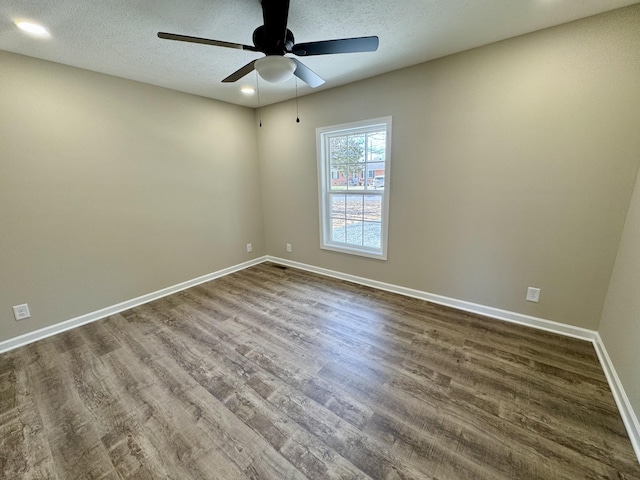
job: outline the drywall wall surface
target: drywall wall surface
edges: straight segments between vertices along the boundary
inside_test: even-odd
[[[634,6],[479,48],[299,99],[300,124],[295,123],[296,105],[291,101],[264,108],[258,135],[268,254],[458,299],[592,329],[597,328],[640,160],[640,6]],[[318,195],[315,128],[389,115],[393,117],[388,261],[378,261],[319,249]],[[525,302],[527,286],[541,287],[540,303]],[[294,246],[290,254],[285,251],[285,242]]]
[[[627,395],[635,412],[640,412],[640,177],[638,177],[625,225],[619,250],[604,307],[599,332]]]
[[[253,110],[130,81],[0,51],[0,341],[113,305],[265,254],[264,231],[260,202],[256,134]],[[28,302],[33,317],[20,323],[14,320],[11,306]],[[246,253],[247,242],[253,243],[253,253]]]

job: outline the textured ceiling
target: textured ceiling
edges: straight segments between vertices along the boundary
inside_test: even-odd
[[[157,39],[156,32],[163,31],[251,45],[252,31],[263,22],[259,0],[11,0],[1,0],[0,5],[0,49],[152,84],[246,106],[257,107],[257,96],[247,97],[240,93],[240,86],[256,84],[255,72],[234,84],[221,84],[222,79],[261,54],[240,50]],[[334,0],[291,0],[288,26],[298,42],[371,35],[380,36],[380,46],[378,52],[334,55],[301,58],[303,62],[327,81],[319,90],[334,87],[450,54],[639,2],[634,0]],[[295,97],[294,79],[279,85],[260,82],[260,100],[263,105]],[[40,39],[24,34],[12,24],[21,19],[40,22],[50,30],[51,38]],[[298,81],[298,92],[302,96],[314,90]]]

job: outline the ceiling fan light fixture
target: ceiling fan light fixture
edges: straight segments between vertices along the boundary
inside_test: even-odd
[[[255,63],[255,68],[264,80],[273,83],[279,83],[284,82],[291,78],[296,69],[296,65],[294,61],[287,57],[276,55],[271,55],[258,59]]]

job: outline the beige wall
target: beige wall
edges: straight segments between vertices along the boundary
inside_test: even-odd
[[[252,110],[0,51],[0,341],[247,260],[265,253],[443,295],[588,328],[597,329],[640,159],[640,54],[639,5],[484,47],[300,99],[301,124],[295,124],[295,103],[287,102],[262,109],[263,128],[256,129]],[[389,260],[385,262],[319,250],[315,131],[317,127],[392,114],[393,132]],[[34,317],[24,322],[14,322],[10,306],[28,301]],[[542,288],[540,304],[523,300],[527,285]],[[253,242],[253,255],[245,254],[246,242]],[[284,243],[293,243],[294,253],[286,254]]]
[[[299,99],[301,123],[295,124],[295,104],[289,101],[262,109],[263,126],[258,133],[268,254],[442,295],[596,330],[640,161],[640,7],[636,6],[494,44]],[[389,115],[393,115],[393,131],[388,262],[320,250],[315,135],[317,127]],[[524,301],[527,285],[542,288],[540,304]],[[285,253],[285,242],[294,244],[292,254]]]
[[[606,299],[599,332],[636,414],[640,413],[640,175],[632,199],[624,229],[621,243]]]
[[[258,173],[257,148],[253,110],[125,80],[7,53],[0,51],[0,341],[53,324],[260,256],[265,253]],[[14,321],[11,306],[28,302],[33,318],[20,322]],[[246,254],[245,243],[253,242],[253,254]]]

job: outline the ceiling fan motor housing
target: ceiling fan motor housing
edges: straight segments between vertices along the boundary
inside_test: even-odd
[[[290,51],[295,43],[294,34],[288,29],[286,29],[285,39],[269,38],[266,34],[265,26],[264,25],[254,29],[252,41],[257,50],[269,55],[283,55],[287,52]]]

